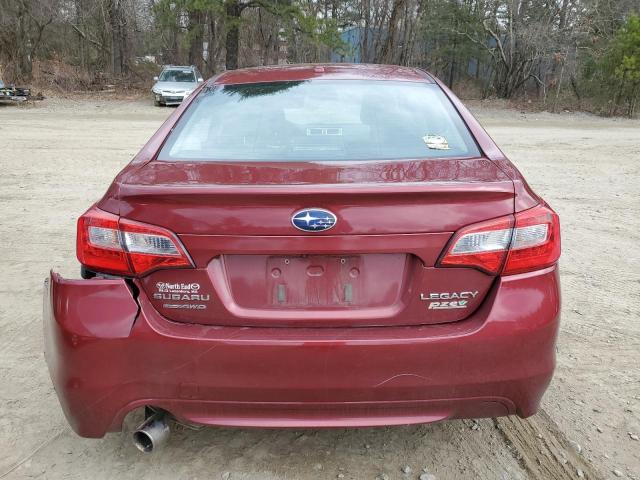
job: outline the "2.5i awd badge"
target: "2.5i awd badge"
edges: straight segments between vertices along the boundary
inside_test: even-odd
[[[420,300],[429,302],[428,309],[464,309],[468,308],[468,299],[473,299],[478,295],[478,291],[464,291],[460,292],[452,292],[430,293],[428,294],[420,293]]]

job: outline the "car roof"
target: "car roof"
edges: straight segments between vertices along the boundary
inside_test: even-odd
[[[194,66],[190,66],[170,65],[165,65],[161,68],[164,70],[176,69],[177,70],[194,70],[197,68]]]
[[[227,71],[210,80],[211,84],[223,85],[287,81],[300,81],[316,79],[357,80],[377,80],[434,83],[433,79],[428,73],[415,68],[391,65],[355,64],[344,64],[304,64],[269,66],[232,70]]]

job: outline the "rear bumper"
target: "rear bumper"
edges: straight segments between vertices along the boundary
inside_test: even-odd
[[[166,409],[181,421],[210,425],[285,427],[371,426],[430,422],[451,418],[488,417],[515,414],[525,417],[534,414],[553,374],[560,305],[558,267],[553,267],[542,271],[499,279],[479,310],[468,319],[456,323],[414,327],[312,328],[253,328],[188,325],[167,321],[156,312],[142,291],[135,300],[124,280],[65,280],[53,272],[45,284],[44,310],[45,354],[51,377],[67,419],[77,433],[86,437],[101,437],[108,431],[120,431],[123,418],[132,409],[147,404]]]

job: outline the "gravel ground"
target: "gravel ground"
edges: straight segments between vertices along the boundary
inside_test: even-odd
[[[110,434],[100,441],[78,438],[67,425],[50,382],[42,354],[41,298],[43,280],[52,266],[66,276],[79,275],[74,252],[76,218],[103,193],[115,174],[124,166],[171,111],[140,101],[49,99],[31,106],[0,105],[0,209],[0,243],[3,247],[0,269],[5,274],[0,289],[0,478],[123,478],[153,476],[159,478],[285,479],[337,478],[356,479],[504,479],[619,478],[640,479],[640,325],[640,121],[605,119],[579,114],[527,114],[475,104],[471,108],[535,188],[560,213],[563,230],[562,276],[564,300],[556,376],[543,402],[543,411],[530,419],[453,421],[430,425],[372,429],[302,430],[216,429],[188,430],[176,427],[167,448],[160,454],[143,456],[131,446],[129,434]],[[135,413],[125,421],[128,433],[141,418]]]

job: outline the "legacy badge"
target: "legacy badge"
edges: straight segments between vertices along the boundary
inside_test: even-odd
[[[420,293],[420,300],[429,302],[428,309],[438,310],[441,309],[464,309],[468,308],[468,299],[473,299],[478,295],[478,291],[464,291],[460,292],[452,292],[430,293],[428,294]]]

